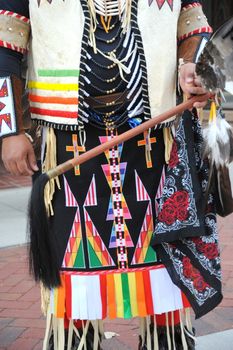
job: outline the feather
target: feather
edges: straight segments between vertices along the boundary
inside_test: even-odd
[[[216,110],[215,102],[212,102],[210,118],[210,121],[207,127],[203,129],[203,159],[209,158],[209,179],[206,192],[206,199],[208,200],[209,193],[214,194],[217,213],[221,216],[227,216],[233,212],[233,197],[232,186],[229,173],[229,166],[233,159],[233,132],[232,128],[223,115],[221,108],[218,109],[217,114],[213,114]]]
[[[206,158],[208,157],[211,163],[214,163],[217,168],[222,165],[231,163],[233,159],[233,130],[229,123],[226,120],[220,108],[217,113],[216,119],[209,123],[207,127],[203,129],[204,146],[203,153],[203,157]]]
[[[213,93],[217,93],[220,90],[225,90],[232,94],[233,94],[233,17],[222,25],[215,33],[210,40],[206,45],[203,51],[198,60],[196,67],[196,71],[197,75],[201,77],[202,84],[207,90]]]

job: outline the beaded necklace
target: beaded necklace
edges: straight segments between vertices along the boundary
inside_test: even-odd
[[[118,78],[120,74],[118,70],[118,73],[117,74],[110,78],[106,79],[101,78],[101,76],[96,74],[86,63],[85,66],[88,71],[89,72],[96,78],[101,81],[101,82],[106,83],[108,84],[113,82]]]
[[[89,53],[87,53],[87,57],[88,59],[93,61],[96,66],[103,69],[108,69],[108,70],[113,68],[116,67],[117,63],[114,62],[110,65],[105,66],[96,61]],[[120,60],[122,60],[123,54],[127,45],[129,38],[130,40],[130,35],[127,34],[125,40],[125,42],[123,42],[123,47],[121,51],[118,56],[118,60],[117,60],[120,64]],[[131,39],[127,53],[125,56],[125,58],[130,56],[133,51],[132,52],[133,41],[133,37],[132,35]],[[104,54],[99,50],[99,53],[107,59],[112,60],[112,58],[111,57]]]
[[[131,0],[115,0],[111,1],[101,0],[88,0],[89,5],[93,4],[95,10],[90,11],[95,25],[95,30],[90,35],[89,45],[90,50],[86,53],[87,61],[85,65],[87,74],[84,79],[83,88],[88,99],[84,100],[83,104],[85,115],[90,122],[101,128],[115,128],[125,123],[129,118],[129,114],[132,110],[137,113],[142,112],[142,105],[140,86],[140,69],[137,64],[138,60],[138,56],[136,53],[136,41],[129,27],[129,22],[127,18],[130,8]],[[131,70],[134,66],[134,71],[128,82],[123,75],[123,72],[129,75]],[[97,98],[96,95],[109,96],[110,100],[105,101]],[[116,98],[110,96],[118,91],[119,93]],[[98,67],[98,72],[95,71],[95,67]],[[120,70],[116,73],[117,66]],[[110,65],[108,59],[113,62]],[[95,13],[100,16],[96,17]],[[100,34],[104,31],[104,35]],[[94,101],[93,106],[91,101]],[[93,83],[93,77],[95,78]]]
[[[141,90],[138,90],[132,100],[128,100],[128,94],[127,90],[123,92],[119,98],[109,103],[107,103],[103,104],[107,107],[115,105],[117,100],[119,100],[125,93],[124,100],[125,101],[127,101],[131,103],[127,106],[125,105],[124,107],[125,109],[123,113],[122,114],[118,114],[119,118],[127,113],[127,115],[132,105],[135,103],[139,96],[141,92]],[[104,111],[105,112],[98,111],[94,108],[93,107],[88,111],[92,110],[91,111],[97,114],[103,118],[108,117],[112,117],[123,108],[121,104],[120,106],[113,110],[108,112]],[[84,102],[84,106],[88,109],[90,108],[89,104],[86,102]],[[89,98],[91,98],[100,104],[101,104],[101,102],[90,96]]]
[[[95,39],[96,37],[97,41],[102,42],[109,44],[113,43],[119,36],[119,35],[122,31],[122,29],[120,26],[117,32],[111,39],[107,40],[101,37],[96,34],[95,35]]]
[[[118,101],[123,99],[124,97],[124,102],[127,98],[127,90],[125,91],[119,95],[116,99],[110,102],[103,102],[95,98],[96,97],[89,96],[89,100],[90,99],[94,101],[100,105],[108,107],[111,106],[116,105]]]
[[[124,83],[121,79],[117,86],[112,89],[108,90],[104,90],[94,85],[93,82],[91,82],[88,78],[84,77],[84,78],[87,83],[88,84],[94,87],[96,90],[104,95],[108,95],[116,92],[121,86]]]
[[[102,53],[110,55],[112,53],[116,53],[119,48],[125,40],[124,36],[121,36],[119,41],[115,48],[113,50],[109,51],[108,50],[106,51],[102,50],[101,51]],[[107,44],[110,44],[106,42],[108,41],[106,41],[104,42]],[[99,49],[98,48],[97,46],[97,49],[98,50],[101,50]]]
[[[98,122],[98,124],[101,128],[101,126],[105,128],[105,127],[109,128],[110,127],[114,128],[123,124],[128,120],[128,112],[126,109],[126,111],[119,115],[114,115],[106,114],[105,116],[101,117],[100,118],[99,112],[91,111],[90,110],[89,117],[90,122],[92,122],[96,123],[97,120]],[[119,122],[120,120],[120,124]]]

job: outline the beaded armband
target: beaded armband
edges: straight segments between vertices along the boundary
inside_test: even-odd
[[[178,24],[178,40],[179,42],[194,35],[196,35],[204,33],[212,33],[212,29],[209,25],[206,17],[203,12],[202,7],[199,3],[195,5],[190,5],[186,7],[183,8],[180,14]]]
[[[8,11],[4,10],[0,10],[0,46],[22,53],[26,53],[30,34],[30,20],[25,17],[15,13]]]
[[[22,100],[21,102],[22,96],[22,84],[20,79],[14,76],[10,77],[0,77],[0,137],[7,137],[12,135],[16,135],[24,132],[23,125],[23,119]]]
[[[180,66],[184,63],[191,62],[196,62],[196,60],[200,50],[204,48],[205,44],[208,40],[208,36],[212,33],[212,29],[209,25],[206,17],[203,12],[202,7],[199,3],[194,3],[182,8],[178,23],[178,55]]]

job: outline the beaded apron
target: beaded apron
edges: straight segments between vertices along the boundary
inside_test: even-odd
[[[53,227],[60,249],[61,274],[63,287],[51,292],[51,309],[55,316],[65,312],[69,319],[87,319],[91,320],[120,317],[127,318],[138,316],[142,317],[184,308],[189,305],[181,292],[172,282],[165,267],[159,262],[150,242],[154,228],[154,221],[158,208],[158,201],[161,196],[165,177],[164,140],[162,127],[138,136],[110,150],[64,175],[60,180],[62,191],[56,191],[54,199],[54,210]],[[110,139],[143,121],[143,101],[141,93],[141,73],[136,42],[130,28],[126,33],[122,28],[121,16],[103,16],[100,11],[96,16],[97,22],[94,41],[90,42],[85,65],[85,79],[81,87],[86,98],[83,103],[85,115],[89,122],[85,125],[86,143],[79,139],[79,133],[56,131],[58,159],[59,163],[88,150]],[[108,95],[110,101],[106,104],[102,104],[98,96]]]

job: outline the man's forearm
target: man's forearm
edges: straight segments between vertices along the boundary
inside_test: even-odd
[[[195,62],[199,52],[199,50],[207,41],[209,37],[212,32],[212,29],[209,25],[206,17],[202,9],[201,3],[198,1],[182,1],[182,7],[178,23],[178,59],[182,59],[184,63],[191,62]]]

